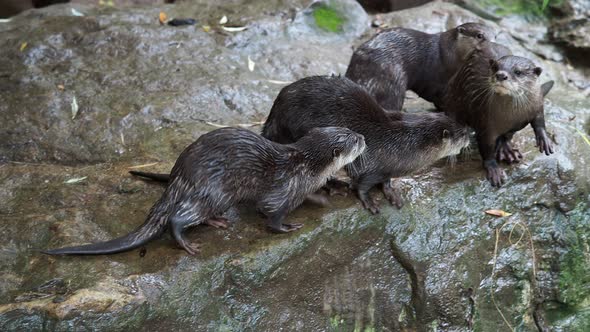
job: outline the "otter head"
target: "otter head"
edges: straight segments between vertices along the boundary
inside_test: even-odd
[[[327,166],[325,172],[332,174],[356,159],[366,148],[364,136],[346,128],[338,127],[322,127],[310,130],[305,136],[300,139],[297,143],[304,143],[303,145],[312,158],[317,160],[320,159],[324,161],[324,166]]]
[[[469,128],[459,123],[444,113],[432,113],[426,112],[418,115],[409,120],[403,120],[407,125],[415,128],[415,131],[420,135],[413,135],[423,140],[419,143],[414,141],[413,146],[420,146],[419,152],[432,162],[439,159],[459,154],[462,149],[468,146],[470,141],[469,136],[470,131]]]
[[[463,148],[465,148],[470,144],[469,133],[469,128],[457,122],[444,114],[440,114],[441,116],[439,121],[441,125],[438,132],[442,142],[439,157],[442,158],[459,154]]]
[[[539,90],[535,86],[538,78],[542,72],[541,68],[534,65],[532,61],[526,58],[517,56],[505,56],[497,60],[490,59],[490,68],[491,75],[490,80],[492,89],[496,94],[514,97],[519,97],[527,95]]]
[[[456,47],[458,56],[462,59],[466,59],[468,55],[476,46],[485,41],[494,41],[496,36],[496,31],[491,27],[483,24],[470,22],[472,23],[466,23],[456,27]]]

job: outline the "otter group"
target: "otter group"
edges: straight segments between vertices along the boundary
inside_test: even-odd
[[[359,47],[353,54],[345,76],[316,76],[304,78],[283,88],[274,102],[260,135],[244,129],[222,128],[203,135],[181,153],[170,174],[132,172],[132,174],[168,183],[166,190],[150,211],[145,223],[129,234],[106,242],[44,251],[52,255],[92,255],[117,253],[137,248],[158,237],[168,228],[179,245],[192,255],[199,249],[185,240],[182,233],[190,226],[205,224],[225,228],[229,224],[222,214],[231,207],[242,202],[253,202],[258,210],[267,217],[269,230],[281,233],[295,231],[303,225],[283,223],[287,214],[328,183],[339,169],[344,168],[362,205],[372,213],[379,213],[379,207],[369,194],[370,189],[378,185],[392,205],[403,207],[399,190],[392,185],[391,179],[407,175],[432,164],[439,159],[458,154],[469,142],[470,131],[474,130],[488,180],[497,188],[503,184],[505,176],[497,162],[519,162],[523,156],[511,143],[513,134],[531,123],[540,152],[547,154],[554,152],[545,130],[543,99],[553,85],[552,81],[540,85],[538,77],[543,70],[528,59],[512,55],[509,49],[494,42],[495,31],[484,24],[466,23],[443,33],[429,34],[410,29],[394,28],[381,32]],[[412,90],[425,100],[433,102],[439,112],[401,113],[406,90]]]

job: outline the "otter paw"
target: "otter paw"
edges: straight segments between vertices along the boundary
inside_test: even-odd
[[[213,217],[215,218],[211,218],[204,222],[208,225],[216,228],[220,228],[227,229],[230,225],[230,223],[228,219],[221,217]]]
[[[554,152],[550,141],[545,132],[540,133],[542,134],[536,135],[536,145],[539,149],[540,153],[546,153],[544,154],[549,155]]]
[[[490,182],[492,186],[500,188],[504,183],[506,176],[505,172],[500,168],[498,167],[490,167],[486,169],[487,173],[487,178]]]
[[[303,227],[305,225],[301,223],[291,223],[289,224],[281,224],[280,228],[271,228],[272,231],[276,233],[286,233],[295,231]]]
[[[523,157],[519,150],[511,147],[509,143],[505,142],[498,147],[496,154],[496,158],[498,162],[504,161],[509,164],[516,163],[521,161]]]
[[[333,179],[328,180],[328,181],[324,187],[328,192],[330,196],[340,195],[345,197],[348,196],[349,190],[350,192],[350,187],[348,183],[343,181],[334,179]]]
[[[371,214],[375,215],[380,213],[380,211],[376,202],[376,201],[370,198],[362,199],[363,198],[360,199],[364,208],[368,210]]]
[[[392,204],[390,205],[396,206],[396,208],[400,209],[402,208],[404,203],[398,188],[390,186],[385,186],[383,187],[383,191],[385,198]]]
[[[331,187],[327,187],[328,193],[330,196],[334,196],[338,195],[340,196],[347,197],[349,192],[349,189],[347,188],[341,188]]]
[[[195,255],[200,252],[200,245],[195,243],[194,243],[183,242],[179,243],[181,247],[191,255]]]

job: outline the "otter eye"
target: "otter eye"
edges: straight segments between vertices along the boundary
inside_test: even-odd
[[[337,148],[335,148],[332,152],[334,158],[336,158],[340,156],[341,152],[341,150]]]
[[[521,76],[522,74],[523,73],[519,70],[515,70],[514,73],[516,76]]]
[[[445,129],[443,131],[443,139],[447,139],[450,138],[450,134],[449,130]]]
[[[485,36],[481,33],[477,34],[476,38],[479,39],[483,39],[484,37]]]

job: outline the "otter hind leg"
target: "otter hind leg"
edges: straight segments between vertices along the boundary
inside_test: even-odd
[[[403,106],[406,92],[408,85],[408,80],[404,74],[397,73],[393,70],[383,72],[374,79],[375,83],[374,82],[375,87],[369,90],[381,107],[388,111],[401,111]]]
[[[181,210],[175,213],[170,219],[170,229],[173,236],[179,245],[186,251],[190,254],[193,255],[197,254],[200,250],[200,246],[198,244],[187,241],[183,234],[188,227],[196,225],[202,223],[207,223],[210,218],[204,218],[194,211]]]
[[[272,232],[277,233],[286,233],[295,231],[303,227],[305,225],[301,223],[294,223],[284,224],[283,222],[288,212],[288,204],[286,201],[279,209],[273,212],[269,212],[265,211],[263,213],[268,216],[267,225]]]

